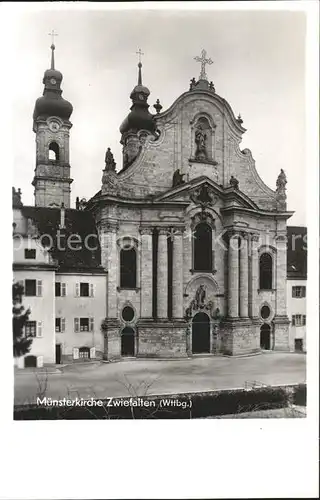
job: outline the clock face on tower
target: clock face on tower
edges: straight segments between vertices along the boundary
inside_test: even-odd
[[[49,123],[49,129],[53,132],[54,132],[58,131],[60,127],[58,123],[56,121],[52,121],[50,122]]]
[[[140,100],[144,100],[144,98],[142,94],[139,94],[138,96]]]
[[[51,84],[54,85],[56,84],[56,80],[53,78],[51,78],[50,81]]]

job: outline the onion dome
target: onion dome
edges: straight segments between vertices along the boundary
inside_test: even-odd
[[[45,118],[52,116],[57,116],[64,120],[69,120],[73,110],[72,104],[61,96],[62,92],[60,87],[63,77],[62,73],[55,69],[54,60],[54,54],[55,46],[53,43],[51,46],[52,55],[51,53],[51,68],[46,70],[44,74],[43,81],[44,86],[43,96],[36,100],[33,118],[35,120],[40,117]]]
[[[149,105],[147,102],[148,97],[150,93],[149,89],[142,84],[142,77],[141,73],[142,63],[138,62],[138,83],[131,92],[130,97],[132,99],[133,103],[130,109],[131,111],[120,126],[120,133],[124,134],[128,132],[137,132],[141,130],[146,130],[151,132],[155,131],[156,126],[153,115],[148,111]]]

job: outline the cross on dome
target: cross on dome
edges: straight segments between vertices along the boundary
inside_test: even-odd
[[[55,48],[54,41],[54,37],[59,35],[53,30],[52,29],[51,33],[48,33],[49,36],[51,36],[52,42],[50,47],[52,51],[51,58],[51,69],[55,69],[54,66],[54,52]]]
[[[139,63],[141,63],[141,56],[145,54],[141,51],[140,47],[139,49],[136,53],[138,56],[139,54]]]

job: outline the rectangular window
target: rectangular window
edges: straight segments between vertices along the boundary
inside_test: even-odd
[[[25,282],[25,296],[36,296],[37,294],[37,284],[36,280],[32,280],[26,279]]]
[[[89,283],[80,283],[80,296],[83,297],[89,297]]]
[[[90,357],[90,348],[84,347],[83,347],[79,349],[79,358],[84,359],[89,359]]]
[[[306,297],[306,286],[293,286],[292,289],[292,297],[297,298],[302,298]]]
[[[303,352],[303,339],[295,339],[295,351],[298,352]]]
[[[60,297],[61,295],[61,284],[60,282],[56,282],[55,285],[55,295],[56,297]]]
[[[25,325],[25,333],[26,337],[36,337],[37,329],[37,325],[36,321],[27,321]]]
[[[292,318],[292,326],[305,326],[306,324],[306,315],[303,315],[299,314],[297,315],[293,315]]]
[[[56,318],[55,321],[55,331],[58,333],[63,333],[65,330],[65,318]]]
[[[80,318],[80,332],[88,332],[89,330],[89,318]]]
[[[56,282],[55,285],[55,296],[58,297],[62,297],[66,296],[66,283],[58,282]]]
[[[25,249],[24,252],[25,259],[36,259],[36,250],[34,249]]]

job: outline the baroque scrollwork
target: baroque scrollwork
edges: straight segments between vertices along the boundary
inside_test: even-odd
[[[211,206],[215,204],[217,200],[217,198],[214,194],[213,190],[206,184],[202,184],[201,186],[190,193],[190,199],[197,205],[201,205],[202,208],[205,208],[207,206]]]

